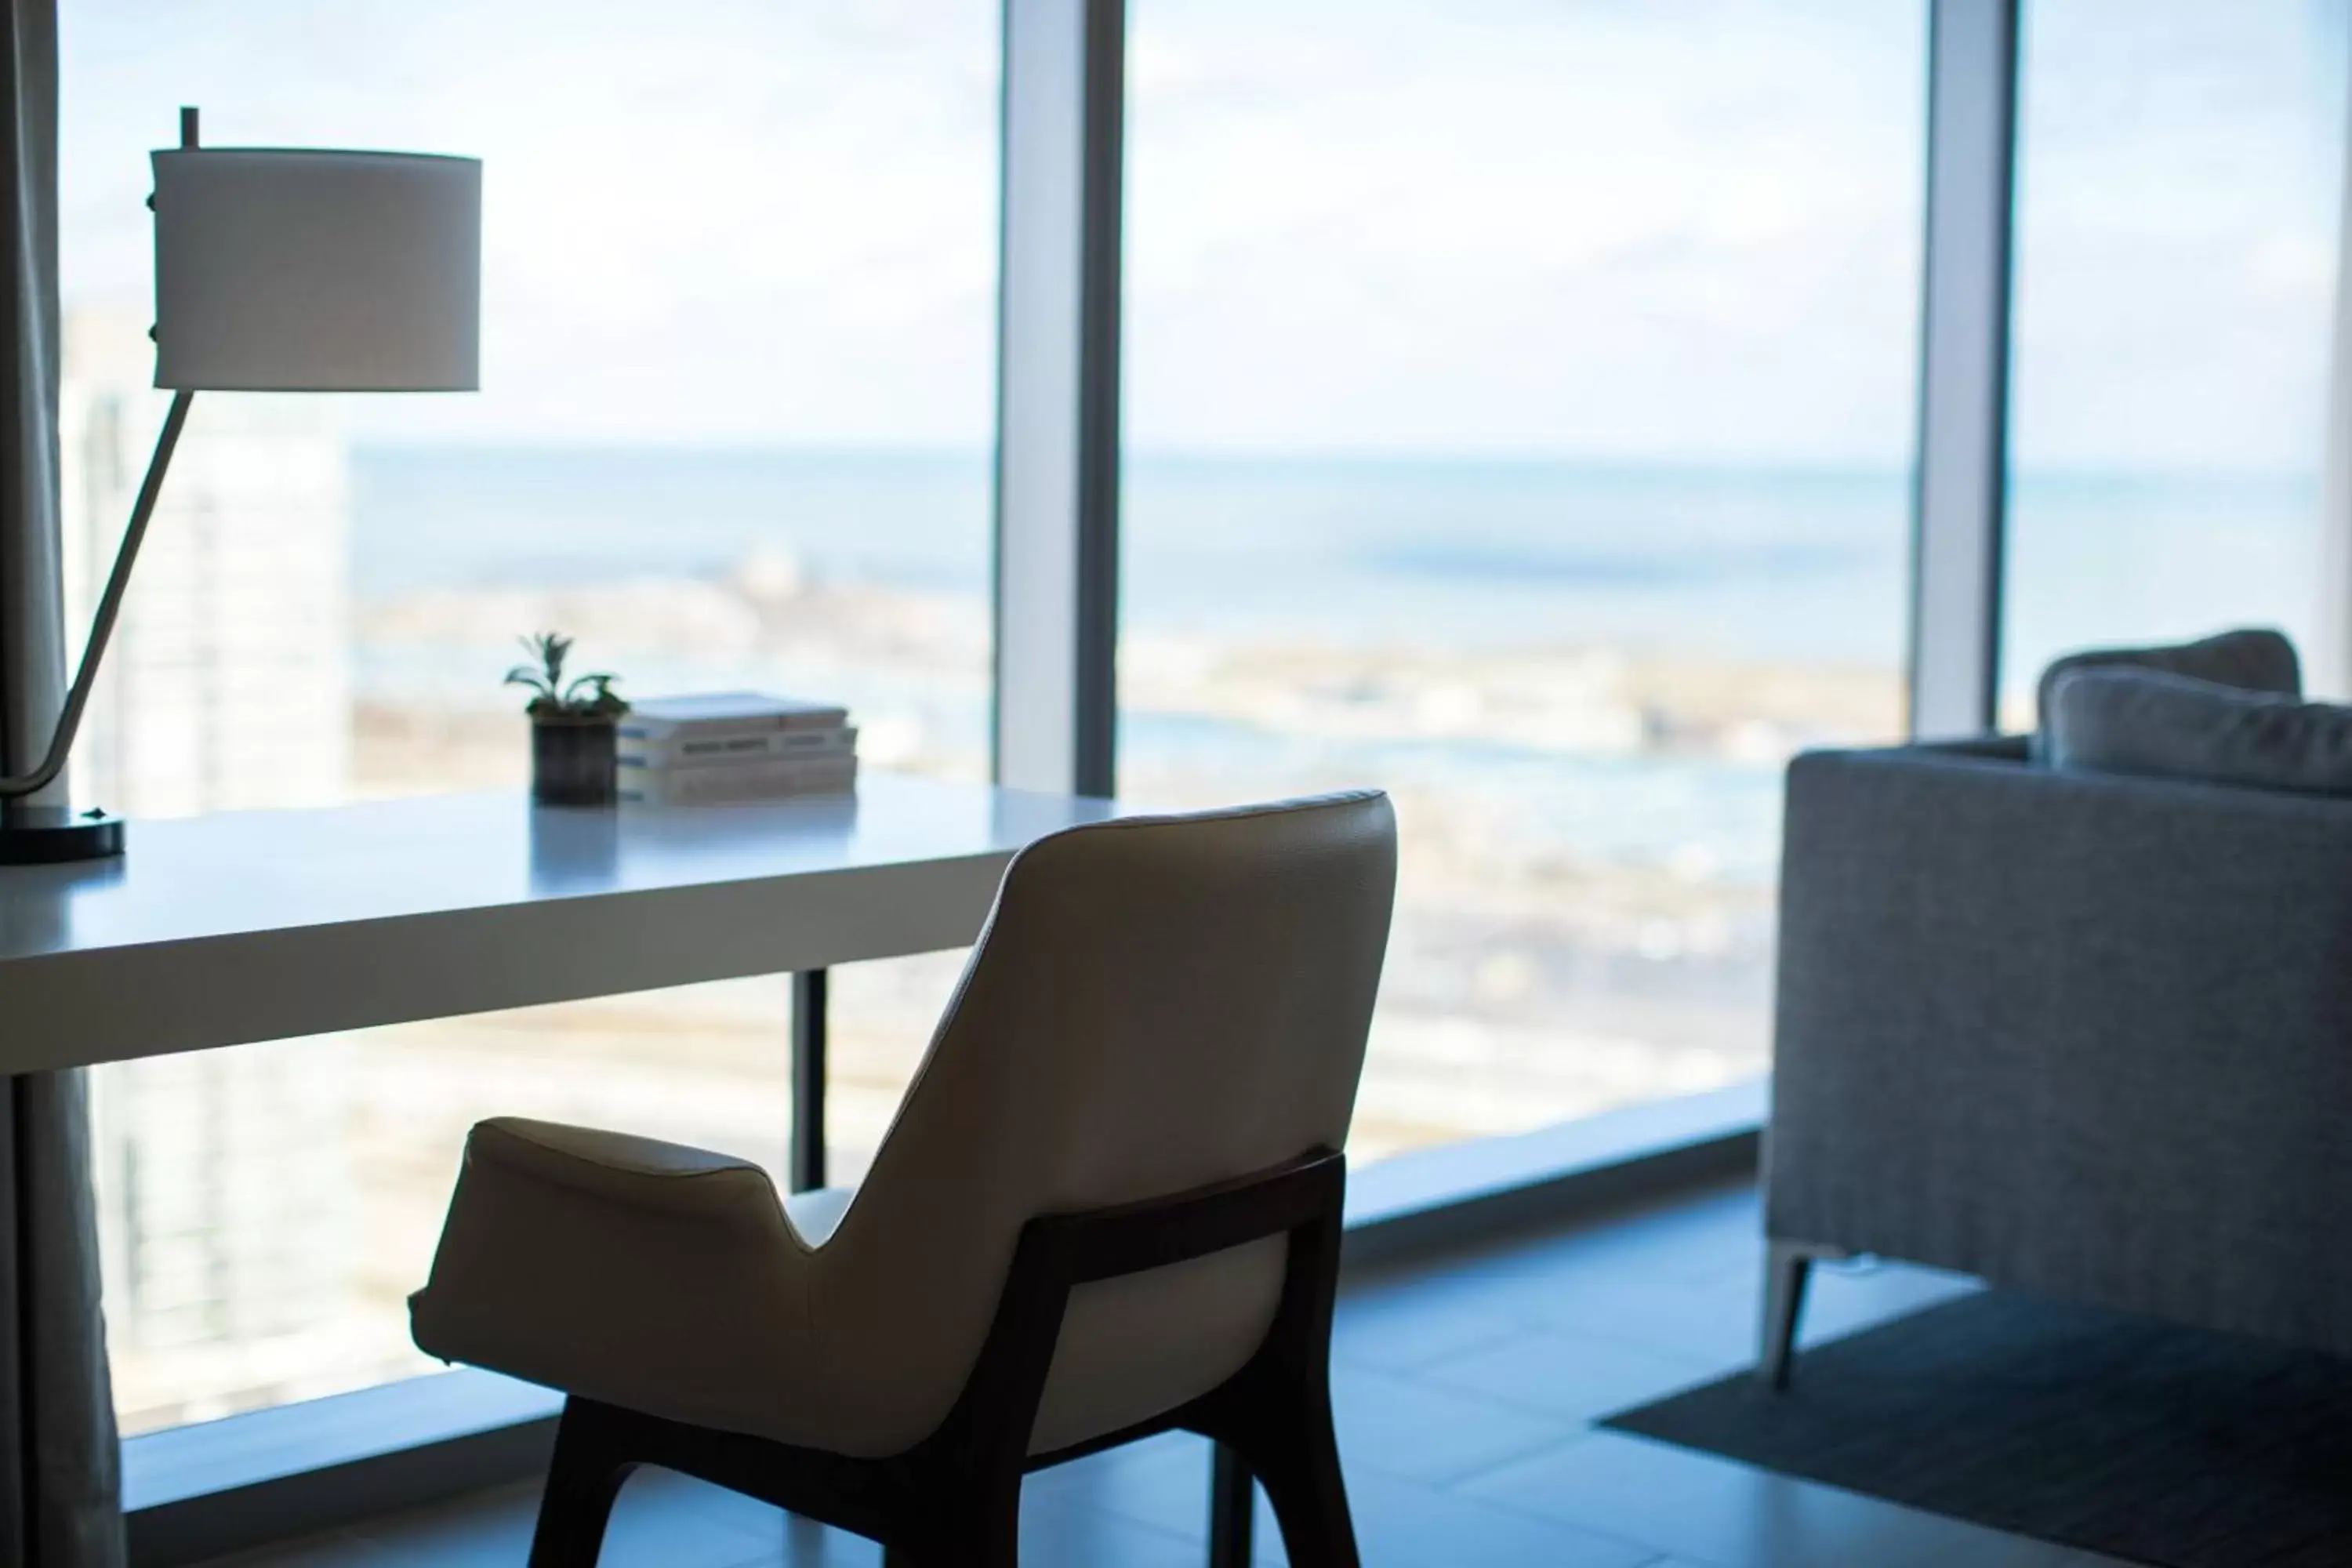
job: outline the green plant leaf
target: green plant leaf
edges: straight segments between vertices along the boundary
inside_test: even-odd
[[[609,672],[585,673],[565,683],[562,670],[575,640],[553,630],[518,637],[520,644],[533,656],[534,663],[510,668],[503,682],[524,687],[535,693],[526,710],[534,716],[612,717],[628,711],[629,704],[610,689],[618,677]]]
[[[568,706],[588,706],[604,695],[607,688],[618,677],[608,673],[591,673],[578,676],[562,689],[562,700]],[[581,695],[583,689],[590,694],[584,700]]]
[[[562,667],[572,645],[572,639],[554,631],[547,631],[520,639],[525,647],[533,654],[547,687],[551,690],[560,689],[562,680]]]

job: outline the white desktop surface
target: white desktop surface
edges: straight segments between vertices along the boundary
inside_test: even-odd
[[[856,795],[750,805],[602,810],[535,808],[520,794],[436,796],[307,811],[256,812],[129,825],[127,855],[118,861],[0,868],[0,1074],[32,1071],[913,953],[968,944],[977,935],[1004,867],[1020,847],[1061,827],[1120,814],[1113,803],[866,773]]]

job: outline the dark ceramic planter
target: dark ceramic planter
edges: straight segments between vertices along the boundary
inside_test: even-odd
[[[532,722],[532,797],[541,805],[600,806],[613,805],[616,797],[615,763],[616,724],[609,715],[592,718],[533,718]]]

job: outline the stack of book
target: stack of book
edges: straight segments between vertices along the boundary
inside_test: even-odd
[[[636,703],[618,721],[616,755],[618,797],[624,802],[655,805],[715,804],[850,793],[856,785],[857,732],[840,706],[740,692],[649,700]]]

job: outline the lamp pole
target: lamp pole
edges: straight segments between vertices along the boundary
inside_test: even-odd
[[[175,392],[99,605],[74,682],[70,688],[49,745],[40,763],[27,773],[0,777],[0,798],[14,800],[42,789],[58,775],[69,752],[119,612],[137,555],[155,508],[165,472],[183,429],[194,395],[193,390]]]
[[[79,664],[45,754],[27,773],[0,776],[0,802],[8,803],[0,815],[0,864],[76,860],[120,854],[123,847],[121,819],[97,810],[77,815],[66,808],[23,805],[22,799],[45,788],[62,773],[86,710],[172,458],[186,421],[194,393],[184,388],[174,393],[93,620]],[[181,146],[197,147],[198,110],[192,106],[180,110]]]

